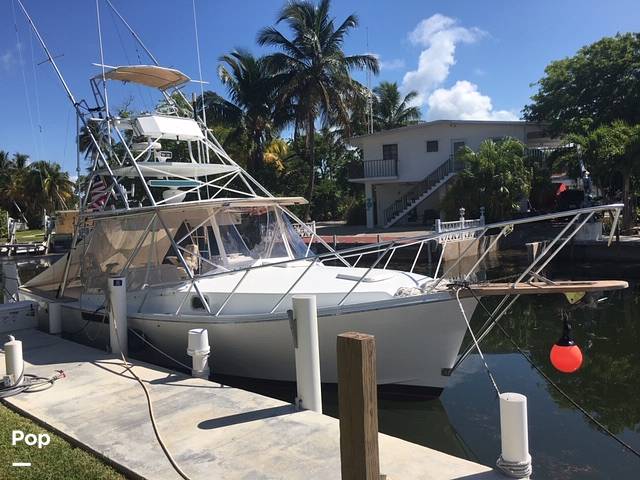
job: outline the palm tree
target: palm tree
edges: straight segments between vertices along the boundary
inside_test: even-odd
[[[411,106],[411,102],[417,97],[417,92],[413,91],[402,97],[396,82],[389,82],[383,81],[378,86],[373,89],[375,95],[374,108],[374,125],[377,130],[386,130],[400,127],[416,123],[421,119],[421,113],[419,107],[415,106]]]
[[[13,164],[15,169],[19,170],[23,170],[23,171],[28,169],[29,160],[29,156],[26,154],[18,153],[14,153],[12,161]]]
[[[62,171],[61,166],[57,163],[45,161],[39,161],[32,164],[32,170],[30,176],[30,183],[38,187],[39,209],[45,208],[50,212],[61,209],[67,209],[73,204],[74,198],[74,183],[70,180],[68,172]]]
[[[219,60],[224,63],[218,67],[219,78],[227,90],[230,101],[213,92],[204,92],[204,102],[208,120],[233,128],[224,142],[246,143],[248,151],[247,169],[253,175],[263,166],[263,156],[265,147],[282,124],[275,106],[275,78],[269,71],[263,58],[254,56],[246,50],[237,49],[229,54],[221,56]]]
[[[12,207],[9,195],[9,191],[12,181],[12,177],[13,163],[8,152],[0,150],[0,208],[7,210]],[[0,223],[4,221],[4,219],[0,219]]]
[[[20,153],[14,153],[12,159],[8,165],[9,169],[10,182],[7,186],[3,196],[6,196],[9,210],[16,214],[18,213],[15,208],[15,204],[24,206],[28,203],[32,201],[33,195],[37,190],[30,189],[28,185],[28,179],[31,168],[28,155]]]
[[[294,137],[303,129],[305,134],[305,156],[310,169],[310,176],[307,191],[307,199],[312,202],[315,180],[315,155],[314,148],[315,122],[319,116],[349,125],[349,103],[345,100],[352,94],[355,84],[350,75],[352,69],[368,69],[375,73],[379,70],[378,60],[372,55],[346,55],[343,50],[344,39],[349,32],[358,25],[358,18],[352,14],[336,27],[334,20],[330,15],[330,0],[322,0],[317,4],[302,0],[296,0],[285,4],[275,23],[286,22],[293,34],[290,39],[273,26],[262,29],[258,35],[258,43],[262,46],[273,46],[281,51],[267,56],[266,61],[270,69],[280,79],[277,97],[278,104],[293,111]],[[311,206],[307,205],[306,216],[308,220]]]

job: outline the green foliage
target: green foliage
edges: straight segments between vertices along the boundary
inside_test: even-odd
[[[374,55],[346,55],[343,50],[345,36],[359,24],[356,15],[349,15],[339,26],[330,15],[330,0],[320,0],[317,4],[307,1],[296,0],[285,4],[278,17],[277,23],[286,23],[292,35],[288,37],[274,26],[262,29],[258,35],[258,43],[262,46],[271,46],[279,50],[267,56],[265,60],[271,72],[278,80],[276,102],[286,111],[290,112],[290,121],[294,126],[296,137],[301,129],[305,133],[304,157],[309,165],[309,176],[306,197],[313,202],[316,169],[315,140],[316,122],[319,117],[323,118],[326,124],[339,125],[348,136],[350,129],[350,100],[359,94],[361,86],[350,77],[352,69],[368,69],[376,73],[380,67]],[[311,204],[305,216],[310,217]]]
[[[343,219],[351,205],[359,198],[363,196],[363,186],[348,181],[348,166],[357,159],[357,152],[347,146],[338,134],[323,129],[314,139],[314,147],[317,154],[317,163],[314,174],[317,179],[314,200],[311,210],[312,217],[317,220],[336,220]],[[259,181],[273,193],[282,196],[305,196],[308,178],[311,174],[309,165],[303,155],[305,143],[303,139],[285,141],[278,138],[269,147],[270,155],[278,155],[278,160],[265,163],[259,174]]]
[[[362,194],[355,197],[351,197],[346,204],[346,208],[344,216],[344,219],[348,225],[362,225],[366,224],[366,217],[365,198]]]
[[[5,210],[0,208],[0,238],[3,239],[7,239],[8,237],[8,233],[7,216],[8,212]]]
[[[421,112],[419,107],[410,105],[417,96],[417,92],[413,91],[402,97],[396,82],[388,82],[384,81],[374,88],[375,99],[373,104],[374,122],[374,128],[376,131],[392,129],[416,123],[421,117]]]
[[[44,208],[49,212],[70,208],[75,204],[74,185],[67,172],[63,172],[59,164],[53,162],[39,161],[30,163],[27,155],[16,153],[11,158],[7,152],[0,151],[0,208],[8,211],[13,218],[20,218],[21,214],[16,205],[17,204],[32,228],[41,226]]]
[[[623,212],[623,225],[626,230],[635,222],[635,197],[632,193],[633,189],[632,181],[640,172],[640,124],[630,125],[622,121],[615,121],[608,125],[602,125],[583,136],[575,136],[574,139],[582,146],[582,153],[585,163],[600,186],[610,186],[615,183],[616,177],[621,178],[622,198],[625,205]]]
[[[519,201],[529,195],[532,175],[529,169],[525,165],[523,144],[515,139],[507,138],[498,142],[487,140],[482,142],[476,153],[467,147],[459,156],[466,166],[459,174],[447,194],[444,201],[444,208],[447,213],[447,218],[457,218],[459,207],[465,207],[468,218],[478,218],[480,206],[485,206],[487,219],[502,219],[511,217],[518,212]]]
[[[538,91],[532,98],[533,102],[525,107],[524,116],[526,120],[550,122],[550,129],[552,134],[567,133],[585,134],[592,129],[620,120],[633,124],[640,123],[640,74],[640,33],[628,33],[604,38],[588,46],[581,48],[575,56],[552,62],[545,68],[545,76],[537,82]]]
[[[249,173],[254,174],[263,166],[264,149],[286,122],[286,117],[282,112],[283,108],[275,100],[278,77],[270,73],[265,57],[256,57],[246,50],[238,49],[220,57],[221,64],[218,69],[218,76],[225,87],[229,96],[229,101],[214,92],[204,92],[204,102],[208,121],[213,124],[229,128],[225,137],[225,147],[232,143],[243,145],[246,152],[246,165]]]

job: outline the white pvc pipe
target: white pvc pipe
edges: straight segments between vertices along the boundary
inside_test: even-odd
[[[128,354],[127,308],[126,277],[109,277],[108,282],[108,288],[110,307],[109,323],[111,352],[115,354]]]
[[[49,313],[48,332],[51,334],[62,334],[62,319],[61,310],[62,304],[57,302],[49,302],[48,309]]]
[[[531,457],[529,453],[527,410],[527,397],[517,393],[501,393],[500,397],[500,417],[502,454],[498,461],[498,465],[505,473],[515,478],[527,478],[531,473]]]
[[[208,330],[205,328],[198,328],[196,329],[190,329],[188,333],[188,345],[187,354],[192,357],[192,376],[200,378],[208,378],[210,373],[208,361],[210,350],[208,335]]]
[[[296,403],[302,408],[322,413],[322,404],[320,366],[316,299],[314,295],[301,295],[292,297],[293,318],[296,325],[297,343],[295,350],[297,393]]]
[[[10,340],[4,344],[6,374],[10,379],[11,386],[19,385],[23,382],[24,374],[24,366],[22,350],[22,341],[16,340],[13,336],[9,336]]]

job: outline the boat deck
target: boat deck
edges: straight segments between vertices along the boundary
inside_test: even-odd
[[[193,479],[340,479],[339,425],[336,419],[310,411],[296,411],[290,404],[246,391],[187,376],[136,361],[135,371],[149,388],[159,429],[170,451],[183,470]],[[4,403],[96,454],[126,474],[137,478],[160,479],[179,478],[160,449],[152,430],[143,390],[115,356],[35,330],[21,330],[13,334],[24,343],[25,372],[48,377],[61,369],[67,375],[46,392],[24,394],[4,399]],[[458,479],[495,480],[504,478],[492,469],[380,433],[381,472],[391,479]],[[4,372],[4,359],[0,359],[0,372]]]

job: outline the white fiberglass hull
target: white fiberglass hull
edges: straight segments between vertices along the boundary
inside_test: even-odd
[[[446,291],[438,294],[393,301],[375,308],[361,309],[347,309],[342,313],[326,314],[321,311],[318,320],[322,382],[337,383],[336,352],[336,336],[349,330],[375,335],[377,352],[377,380],[380,385],[397,386],[400,393],[407,389],[437,395],[446,385],[448,377],[442,374],[443,370],[453,366],[466,331],[466,324],[460,313],[458,303]],[[255,320],[224,317],[213,319],[202,316],[186,315],[179,319],[169,315],[148,314],[129,316],[129,327],[143,334],[150,342],[179,360],[190,365],[190,358],[186,356],[187,332],[193,328],[207,328],[212,349],[210,359],[211,371],[215,374],[283,381],[296,381],[292,335],[287,317],[282,315]],[[108,339],[107,325],[99,323],[100,316],[79,310],[77,304],[63,306],[63,330],[69,332],[76,332],[85,326],[86,335],[93,339],[97,337]],[[475,299],[468,298],[461,301],[469,318],[476,305]],[[91,325],[86,326],[87,320],[93,316]],[[135,336],[130,334],[130,345]],[[407,387],[423,387],[414,390]]]

